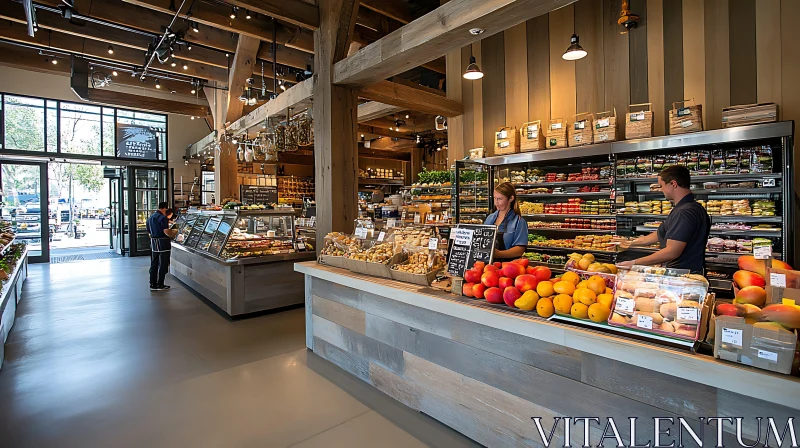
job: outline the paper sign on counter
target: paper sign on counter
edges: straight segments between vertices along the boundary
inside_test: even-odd
[[[742,347],[743,343],[742,341],[743,337],[743,331],[738,329],[722,328],[722,342],[727,343],[738,346],[738,347]]]
[[[387,228],[392,228],[396,226],[396,218],[388,218],[387,221]]]
[[[753,247],[753,255],[755,259],[769,259],[772,254],[772,245],[760,245]]]
[[[652,329],[653,318],[650,316],[645,315],[641,314],[637,314],[637,321],[636,325],[639,327],[648,329]]]
[[[771,272],[770,275],[770,286],[786,288],[786,278],[785,274]]]
[[[635,302],[633,299],[622,297],[618,297],[616,305],[616,310],[632,313],[635,307]]]
[[[772,362],[777,363],[778,361],[778,357],[777,353],[764,350],[758,349],[758,355],[757,353],[758,358],[765,359]]]
[[[378,236],[377,240],[378,242],[382,242],[385,238],[385,232],[383,231],[381,231]]]
[[[677,307],[677,316],[678,320],[687,321],[698,321],[698,308],[694,307]]]
[[[360,239],[365,239],[367,236],[367,229],[363,227],[360,227],[355,229],[355,236]]]
[[[434,237],[433,237],[429,239],[428,249],[434,250],[438,248],[438,239]]]

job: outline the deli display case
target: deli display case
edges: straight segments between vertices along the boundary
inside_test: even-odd
[[[230,316],[235,316],[303,304],[303,276],[292,271],[292,262],[316,259],[312,241],[306,244],[304,236],[298,236],[293,210],[233,210],[218,211],[191,210],[178,222],[178,233],[173,244],[170,271],[172,275],[190,287]]]

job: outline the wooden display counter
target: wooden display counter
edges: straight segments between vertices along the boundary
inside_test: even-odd
[[[630,417],[636,417],[636,438],[640,445],[654,439],[654,417],[674,418],[673,423],[660,420],[661,430],[671,429],[670,436],[661,434],[661,445],[676,442],[681,428],[678,418],[682,416],[706,446],[715,446],[718,423],[702,424],[700,418],[743,417],[742,440],[757,440],[757,417],[763,417],[760,442],[763,446],[768,417],[773,417],[779,432],[800,412],[800,379],[721,361],[714,358],[507,311],[482,308],[472,300],[428,288],[356,274],[340,269],[309,262],[295,264],[295,270],[305,274],[307,346],[314,352],[399,401],[434,418],[488,447],[543,446],[534,418],[539,417],[545,435],[549,437],[557,417],[598,417],[590,426],[590,444],[596,447],[611,417],[626,445],[630,439]],[[737,447],[735,423],[723,422],[723,445]],[[575,447],[584,444],[583,420],[570,426],[570,440]],[[558,421],[552,446],[564,446],[564,419]],[[687,447],[697,445],[684,428],[682,441]],[[617,445],[608,430],[607,446]],[[794,418],[795,433],[800,435],[800,421]]]
[[[4,345],[15,321],[17,306],[21,298],[22,287],[27,277],[28,271],[28,249],[25,248],[13,271],[9,276],[9,280],[3,283],[0,293],[0,342],[4,343],[0,350],[0,368],[4,359]]]
[[[172,244],[170,273],[230,316],[240,315],[303,304],[303,277],[293,271],[293,261],[315,260],[315,252],[305,252],[267,256],[229,262],[224,261],[178,244]]]

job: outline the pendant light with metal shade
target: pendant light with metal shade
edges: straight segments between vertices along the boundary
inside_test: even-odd
[[[474,56],[470,56],[470,61],[463,75],[464,79],[472,80],[476,80],[481,79],[485,74],[481,71],[476,62],[476,58]]]
[[[576,34],[572,34],[570,41],[570,45],[567,49],[562,56],[562,59],[569,61],[575,61],[583,58],[587,56],[587,52],[580,46],[579,42],[579,38]]]

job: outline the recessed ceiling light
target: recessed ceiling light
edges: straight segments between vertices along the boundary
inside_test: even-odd
[[[112,75],[116,77],[117,75],[118,77],[118,73],[115,69],[113,72],[112,70]]]
[[[182,68],[184,69],[182,70],[188,70],[188,64],[186,63],[184,63]]]
[[[51,62],[52,62],[53,65],[57,65],[58,63],[57,59],[53,58]]]
[[[479,35],[483,33],[484,33],[485,30],[481,28],[471,28],[469,31],[470,34],[475,35]]]

